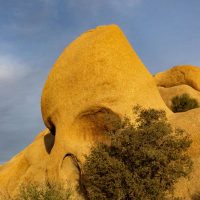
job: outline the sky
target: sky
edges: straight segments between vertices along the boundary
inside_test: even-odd
[[[120,26],[135,50],[149,71],[153,74],[170,68],[176,65],[190,64],[200,66],[200,0],[5,0],[0,0],[0,163],[7,161],[14,155],[23,149],[34,140],[37,134],[45,128],[42,120],[40,108],[40,99],[42,90],[49,71],[54,63],[65,47],[83,32],[99,25],[116,24]]]

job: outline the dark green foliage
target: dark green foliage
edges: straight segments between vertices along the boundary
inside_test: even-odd
[[[198,103],[196,99],[190,97],[188,94],[185,93],[179,96],[176,96],[172,98],[172,103],[171,107],[173,112],[184,112],[189,110],[192,109],[199,107]]]
[[[164,111],[160,111],[153,109],[145,109],[137,108],[137,127],[135,127],[127,119],[121,123],[120,128],[115,131],[106,133],[110,136],[111,142],[109,146],[105,144],[99,144],[94,148],[92,149],[91,153],[87,158],[84,166],[83,167],[84,183],[87,189],[89,199],[94,200],[102,200],[106,199],[119,200],[128,200],[132,199],[141,200],[158,200],[163,199],[173,191],[173,185],[177,182],[178,178],[187,176],[191,170],[192,163],[186,152],[191,143],[191,141],[183,130],[177,130],[172,134],[172,129],[166,118]]]
[[[71,196],[71,192],[69,189],[65,189],[61,184],[51,183],[53,184],[49,184],[43,185],[33,184],[25,185],[21,187],[19,195],[15,198],[12,200],[69,200]]]

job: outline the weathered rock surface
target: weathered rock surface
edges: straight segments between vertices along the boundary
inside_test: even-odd
[[[12,194],[16,194],[18,186],[23,183],[32,181],[43,182],[45,181],[45,175],[46,165],[48,157],[48,154],[46,150],[45,141],[44,139],[49,135],[49,132],[50,131],[46,130],[42,132],[36,137],[35,141],[22,151],[11,159],[10,161],[1,166],[0,171],[0,195],[2,191],[3,192],[8,192]],[[51,143],[50,141],[49,144]]]
[[[185,93],[189,95],[192,98],[196,99],[199,105],[200,105],[200,92],[194,89],[190,86],[186,85],[180,85],[171,87],[167,88],[163,87],[158,87],[159,92],[165,103],[168,107],[169,108],[171,109],[171,103],[172,103],[171,101],[173,97],[178,96],[179,96]]]
[[[185,197],[195,188],[199,187],[200,174],[198,173],[199,145],[200,143],[198,133],[200,129],[199,124],[200,109],[196,109],[180,114],[173,114],[166,106],[160,95],[154,79],[144,66],[120,29],[115,25],[98,27],[83,34],[66,48],[56,62],[51,71],[46,82],[42,95],[42,104],[41,102],[43,120],[48,129],[38,135],[34,142],[7,163],[0,167],[0,191],[5,190],[12,194],[16,193],[19,185],[28,181],[35,181],[39,182],[64,180],[68,185],[75,186],[80,177],[80,171],[79,167],[84,161],[84,155],[89,153],[91,146],[98,141],[107,141],[104,131],[116,128],[115,124],[122,116],[126,115],[132,117],[132,107],[138,104],[142,106],[163,109],[166,111],[171,123],[182,126],[190,133],[195,141],[190,151],[191,155],[195,160],[195,168],[192,181],[183,181],[177,185],[177,193]],[[161,78],[168,81],[174,81],[163,76],[156,75],[157,84],[163,87]],[[175,85],[169,83],[170,87]],[[183,192],[179,192],[181,187]],[[192,120],[195,115],[196,119]]]
[[[192,158],[194,163],[193,172],[192,172],[189,180],[184,179],[180,180],[176,187],[176,194],[187,199],[191,199],[191,195],[192,195],[199,191],[200,185],[200,169],[199,171],[200,165],[200,125],[200,108],[196,108],[185,112],[179,113],[175,113],[169,116],[168,118],[170,122],[174,127],[178,127],[183,129],[187,131],[191,136],[193,142],[189,151],[190,155]],[[155,79],[158,86],[158,89],[164,101],[169,108],[171,108],[171,99],[175,96],[179,96],[184,93],[186,93],[191,97],[196,99],[200,104],[200,94],[199,90],[200,82],[200,68],[192,66],[179,66],[171,69],[165,72],[162,72],[155,75]]]
[[[185,84],[183,85],[188,85],[197,90],[200,91],[200,68],[195,66],[185,65],[181,66],[177,66],[170,69],[164,72],[157,73],[155,76],[155,79],[158,86],[166,87],[170,87]]]
[[[25,179],[38,181],[45,180],[64,180],[73,184],[77,182],[78,176],[78,170],[74,163],[74,157],[77,158],[80,165],[84,160],[84,154],[88,153],[91,147],[96,141],[105,140],[104,131],[113,128],[107,119],[118,120],[120,116],[132,114],[132,107],[137,104],[147,107],[161,108],[170,113],[160,96],[153,78],[130,45],[123,33],[116,25],[98,27],[83,34],[66,48],[56,62],[49,75],[44,88],[42,96],[42,114],[45,124],[51,133],[42,133],[30,146],[15,157],[2,168],[0,172],[0,187],[4,186],[11,192],[15,190],[17,186],[25,181]]]
[[[176,113],[172,115],[169,117],[169,121],[173,126],[178,127],[187,131],[190,135],[193,142],[189,150],[189,154],[193,160],[194,164],[193,165],[193,170],[189,178],[189,180],[185,179],[179,181],[176,188],[176,194],[183,197],[188,200],[191,199],[191,195],[195,194],[195,193],[200,191],[199,189],[200,187],[200,136],[200,108],[195,108],[197,109],[193,109],[186,112]]]
[[[55,64],[50,73],[44,88],[42,96],[42,113],[45,124],[51,130],[55,131],[56,142],[53,148],[50,156],[54,161],[54,166],[51,164],[47,172],[58,177],[60,175],[54,173],[60,171],[54,168],[59,166],[65,154],[69,152],[73,153],[81,160],[82,154],[86,153],[91,145],[97,140],[101,139],[103,124],[99,125],[97,131],[98,115],[109,115],[113,112],[117,115],[131,115],[133,105],[138,104],[147,107],[163,108],[167,109],[161,98],[152,77],[140,60],[119,28],[113,24],[111,26],[99,27],[94,30],[89,31],[82,35],[66,48]]]

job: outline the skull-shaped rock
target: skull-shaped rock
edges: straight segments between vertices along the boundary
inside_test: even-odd
[[[10,191],[15,190],[18,185],[28,179],[57,181],[62,180],[66,181],[70,184],[77,184],[81,169],[81,165],[84,161],[84,155],[89,153],[91,146],[98,141],[108,142],[104,133],[105,131],[115,129],[121,116],[132,116],[132,110],[133,106],[139,104],[145,107],[161,108],[171,113],[166,106],[161,98],[153,78],[138,57],[119,27],[115,25],[98,27],[83,34],[70,44],[63,52],[56,62],[51,71],[46,82],[42,95],[42,99],[41,103],[43,120],[48,130],[43,133],[28,147],[10,162],[0,169],[0,185],[4,185]],[[9,174],[9,168],[13,170],[15,179],[10,176],[3,178],[5,174]]]

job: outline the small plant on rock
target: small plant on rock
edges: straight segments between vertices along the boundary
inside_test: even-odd
[[[30,184],[21,186],[19,195],[16,197],[12,199],[15,200],[70,200],[71,194],[71,190],[69,189],[64,188],[63,184],[55,183],[40,185],[33,183]]]
[[[199,106],[199,105],[196,99],[190,97],[188,94],[185,93],[183,94],[182,95],[173,97],[171,101],[172,103],[171,107],[173,112],[183,112],[187,111],[191,109],[198,108]]]

